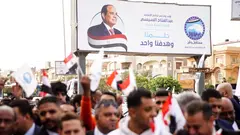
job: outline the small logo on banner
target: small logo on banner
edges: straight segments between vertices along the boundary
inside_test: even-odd
[[[23,79],[25,83],[30,84],[32,80],[31,74],[28,72],[27,72],[23,74]]]
[[[205,32],[205,25],[203,21],[198,17],[197,16],[193,16],[189,18],[188,18],[185,24],[185,27],[184,27],[186,35],[192,40],[198,40],[202,38]]]

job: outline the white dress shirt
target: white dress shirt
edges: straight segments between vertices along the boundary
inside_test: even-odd
[[[97,125],[94,130],[94,135],[106,135],[108,134],[104,134],[100,131],[99,130],[97,127]]]
[[[47,130],[48,134],[51,135],[60,135],[58,133]]]
[[[110,31],[110,29],[114,30],[113,26],[112,28],[105,23],[103,21],[103,23],[107,29],[109,33],[109,35],[112,35]]]
[[[25,134],[26,135],[34,135],[35,125],[35,123],[33,123],[31,127]]]
[[[239,131],[239,129],[237,124],[234,120],[234,124],[233,122],[232,126],[234,130],[235,131]]]

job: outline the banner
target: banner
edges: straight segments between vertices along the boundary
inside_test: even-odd
[[[178,54],[197,55],[201,54],[211,55],[211,38],[210,34],[211,28],[211,6],[189,5],[166,4],[134,2],[111,0],[78,0],[78,46],[80,51],[90,52],[97,51],[101,48],[105,48],[105,52],[113,52],[137,54]]]
[[[240,0],[232,0],[232,7],[231,16],[231,20],[238,20],[239,22],[240,18]]]

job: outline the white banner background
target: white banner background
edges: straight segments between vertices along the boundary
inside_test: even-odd
[[[133,53],[153,53],[160,54],[158,53],[169,54],[201,54],[201,56],[204,52],[207,56],[211,54],[210,24],[211,18],[211,7],[209,6],[178,5],[170,4],[158,4],[148,3],[134,2],[130,2],[111,0],[78,0],[78,46],[81,51],[85,51],[90,52],[99,50],[88,45],[88,37],[87,32],[88,28],[94,25],[100,24],[102,21],[100,14],[93,18],[96,14],[101,11],[102,6],[106,4],[111,4],[115,7],[118,14],[123,21],[123,24],[118,17],[117,23],[114,27],[121,31],[127,38],[127,42],[128,52]],[[186,34],[184,29],[185,23],[191,16],[196,16],[201,19],[205,26],[205,31],[202,37],[198,40],[191,40]],[[172,20],[172,23],[162,22],[152,22],[142,21],[141,22],[142,18],[149,19],[153,19],[155,18]],[[155,46],[155,41],[162,42],[167,42],[174,43],[174,46]],[[104,50],[114,52],[125,52],[124,48],[118,47],[110,48]],[[145,41],[148,42],[148,41],[152,42],[152,46],[148,45],[144,46],[140,44]],[[143,15],[150,14],[160,16],[167,16],[165,17],[149,17]],[[158,37],[153,38],[147,37],[151,34]],[[197,42],[197,44],[188,44],[191,42]],[[200,41],[203,44],[199,44]],[[92,18],[93,20],[91,25]]]

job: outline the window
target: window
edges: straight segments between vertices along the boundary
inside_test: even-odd
[[[137,65],[137,70],[141,70],[142,66],[141,62],[140,64],[139,62]]]
[[[143,69],[146,69],[146,66],[143,66]]]
[[[231,57],[231,63],[235,64],[239,62],[238,61],[237,57]]]
[[[223,58],[217,57],[216,59],[216,63],[223,64]]]
[[[182,62],[176,62],[176,69],[180,69],[181,65],[182,67]]]
[[[122,65],[122,69],[129,69],[129,68],[131,64],[130,62],[126,62],[121,64]]]
[[[168,68],[171,68],[171,62],[168,63]]]
[[[153,69],[153,65],[150,65],[149,68],[150,70]]]

